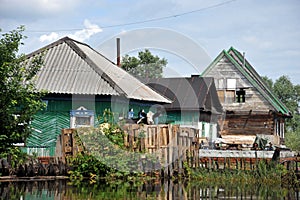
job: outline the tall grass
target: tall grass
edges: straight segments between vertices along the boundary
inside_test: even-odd
[[[227,169],[211,170],[204,168],[191,168],[186,164],[184,165],[187,179],[200,181],[207,182],[213,182],[219,185],[233,184],[240,184],[245,185],[249,184],[251,185],[255,184],[274,185],[285,185],[299,187],[299,181],[296,176],[294,172],[289,172],[284,166],[279,164],[271,165],[261,160],[257,165],[256,169],[251,170],[247,170]]]

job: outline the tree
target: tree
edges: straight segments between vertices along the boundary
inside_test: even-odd
[[[300,130],[296,131],[288,132],[285,137],[285,142],[286,146],[292,149],[292,150],[300,152]]]
[[[261,77],[265,83],[268,87],[268,88],[272,90],[273,86],[273,80],[267,77],[267,76],[263,76]]]
[[[37,57],[29,63],[25,61],[26,55],[17,55],[20,45],[23,45],[22,40],[27,38],[21,34],[26,29],[22,26],[8,33],[2,34],[0,40],[0,92],[1,90],[0,103],[0,152],[3,154],[11,152],[14,143],[24,142],[31,132],[30,125],[34,115],[42,108],[43,104],[41,98],[43,94],[36,89],[34,83],[34,77],[42,65],[42,57]]]
[[[295,111],[298,105],[297,104],[297,97],[295,92],[295,88],[293,84],[291,83],[290,79],[286,76],[281,76],[280,78],[276,80],[273,86],[273,90],[274,92],[278,97],[292,112]]]
[[[294,86],[291,82],[288,76],[281,76],[280,78],[276,80],[273,86],[273,91],[281,101],[285,104],[292,114],[294,118],[287,120],[286,126],[287,124],[287,130],[294,131],[296,131],[299,127],[300,126],[298,108],[299,101],[299,97],[296,91],[297,87],[299,87],[298,85]]]
[[[162,77],[163,69],[167,64],[167,60],[165,58],[161,59],[157,56],[152,55],[152,53],[147,49],[144,51],[142,51],[138,53],[138,58],[134,57],[130,57],[129,55],[125,55],[122,59],[122,68],[134,76],[138,77],[149,78],[158,78]]]
[[[285,139],[286,145],[294,150],[296,150],[300,151],[299,140],[300,142],[300,116],[299,112],[300,90],[300,85],[293,85],[288,76],[281,76],[273,83],[273,81],[267,77],[262,77],[263,79],[270,88],[279,99],[285,104],[292,114],[294,118],[288,119],[286,120],[286,124],[285,128],[287,133]]]

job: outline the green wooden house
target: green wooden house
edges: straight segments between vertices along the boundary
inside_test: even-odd
[[[136,117],[138,110],[143,109],[147,110],[152,106],[172,102],[142,83],[86,44],[65,37],[32,53],[27,56],[29,63],[35,56],[43,54],[44,58],[44,65],[39,71],[36,76],[36,87],[40,90],[45,90],[49,92],[43,99],[46,105],[45,109],[37,114],[31,124],[33,132],[26,142],[25,152],[31,153],[35,152],[40,156],[52,156],[57,155],[56,149],[57,137],[61,134],[61,129],[68,128],[74,128],[84,126],[94,126],[104,120],[103,115],[108,108],[114,115],[110,120],[116,120],[126,117],[129,109],[133,107]]]
[[[284,127],[285,119],[293,116],[287,108],[272,92],[266,85],[260,76],[242,53],[232,47],[228,51],[223,50],[207,68],[202,74],[202,77],[213,77],[215,82],[219,99],[225,111],[225,117],[221,124],[221,129],[220,134],[224,139],[227,136],[234,136],[242,142],[242,137],[249,138],[248,136],[260,136],[276,144],[280,144],[284,143]]]

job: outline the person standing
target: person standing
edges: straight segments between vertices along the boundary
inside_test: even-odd
[[[267,150],[272,151],[274,150],[273,146],[271,142],[269,142],[269,146],[268,146]]]
[[[131,108],[128,113],[128,119],[133,119],[134,115],[134,113],[133,108]]]

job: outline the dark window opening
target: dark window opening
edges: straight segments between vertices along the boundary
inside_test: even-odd
[[[244,103],[245,101],[245,94],[246,94],[245,90],[241,89],[240,89],[236,91],[236,101],[239,103]]]

